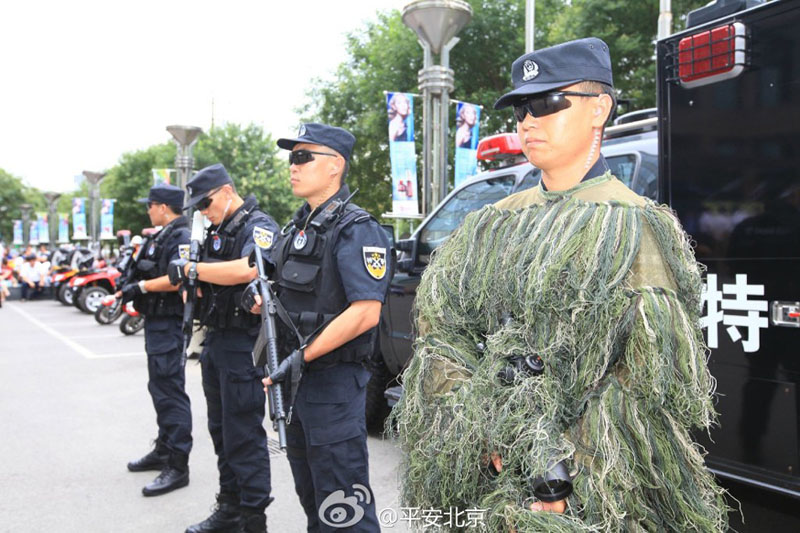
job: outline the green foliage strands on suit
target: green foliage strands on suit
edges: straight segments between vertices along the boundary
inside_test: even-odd
[[[671,212],[648,201],[641,206],[612,202],[591,202],[564,195],[520,210],[501,210],[491,205],[468,216],[462,228],[435,252],[419,287],[416,300],[419,334],[415,354],[403,378],[405,393],[392,419],[403,451],[402,505],[423,508],[488,508],[486,531],[651,531],[725,531],[727,521],[723,493],[705,468],[701,451],[690,439],[689,428],[708,428],[715,418],[711,399],[715,384],[706,367],[706,349],[699,326],[700,267],[695,261],[689,244]],[[531,512],[525,509],[532,495],[528,479],[546,471],[548,463],[564,459],[576,476],[565,514]],[[675,287],[631,286],[637,258],[647,239],[656,242]],[[511,386],[503,386],[497,375],[510,355],[540,354],[546,366],[541,376],[518,375]],[[494,478],[486,468],[488,453],[494,450],[503,457],[503,471]]]

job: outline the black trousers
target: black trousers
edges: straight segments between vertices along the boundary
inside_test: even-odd
[[[180,319],[176,317],[160,318],[148,318],[145,322],[145,340],[148,357],[148,387],[156,414],[158,429],[158,439],[173,453],[188,455],[192,447],[192,424],[190,400],[185,391],[185,371],[182,361],[181,353],[183,348],[183,342]]]
[[[379,532],[375,501],[369,483],[367,440],[365,417],[366,386],[371,374],[361,364],[343,363],[317,371],[312,364],[302,378],[293,410],[291,423],[287,428],[287,454],[294,478],[295,488],[308,519],[308,532]]]
[[[262,382],[264,371],[253,367],[252,351],[256,336],[248,335],[244,330],[231,329],[227,330],[208,330],[201,359],[203,388],[207,403],[208,427],[218,460],[220,491],[238,497],[241,505],[249,508],[264,509],[269,503],[271,490],[270,463],[266,433],[263,424],[266,400]]]

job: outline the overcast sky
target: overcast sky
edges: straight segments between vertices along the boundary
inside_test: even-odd
[[[172,139],[165,127],[171,124],[197,125],[207,131],[211,123],[213,98],[215,122],[256,123],[277,137],[295,133],[297,118],[293,110],[305,102],[305,94],[314,77],[329,77],[344,57],[345,33],[361,27],[381,9],[401,9],[410,0],[312,0],[293,2],[262,0],[191,1],[185,0],[124,0],[18,1],[0,1],[0,168],[24,179],[29,184],[42,189],[62,191],[73,189],[73,177],[83,170],[104,170],[114,165],[122,154]]]

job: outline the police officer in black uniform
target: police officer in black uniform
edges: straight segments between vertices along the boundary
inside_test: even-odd
[[[272,263],[271,250],[279,230],[274,220],[259,209],[255,197],[240,198],[225,168],[220,163],[202,169],[186,184],[190,197],[187,207],[195,206],[210,220],[200,262],[175,261],[170,266],[170,279],[175,285],[192,276],[199,282],[195,316],[208,330],[200,360],[204,393],[207,401],[208,425],[218,461],[220,487],[215,512],[205,520],[188,528],[186,533],[231,532],[266,532],[265,509],[271,501],[270,468],[266,434],[263,424],[265,412],[265,395],[261,385],[263,371],[253,367],[252,351],[258,331],[259,319],[241,309],[239,303],[245,287],[256,275],[256,269],[249,265],[248,257],[255,249],[261,252],[267,265]]]
[[[169,262],[189,253],[189,234],[188,223],[182,212],[184,193],[180,188],[165,184],[160,184],[151,188],[148,197],[138,201],[146,203],[151,223],[162,228],[139,253],[131,279],[117,294],[125,302],[132,300],[136,309],[144,316],[145,342],[148,364],[148,388],[155,408],[158,432],[154,450],[138,460],[127,463],[129,471],[161,470],[160,476],[142,489],[145,496],[159,495],[187,485],[189,481],[188,457],[192,447],[190,399],[185,391],[185,376],[182,352],[183,346],[181,327],[183,303],[174,286],[169,283],[167,272]]]
[[[287,454],[293,474],[296,490],[307,517],[309,532],[330,531],[379,531],[374,498],[369,485],[365,408],[366,386],[371,374],[365,364],[374,350],[381,307],[388,289],[388,239],[375,218],[349,200],[351,194],[344,181],[355,139],[347,130],[322,124],[309,123],[302,126],[297,138],[278,140],[278,147],[290,150],[291,183],[294,195],[307,201],[284,229],[275,253],[274,287],[280,302],[299,331],[297,336],[286,323],[278,326],[283,340],[295,338],[294,351],[284,350],[285,358],[264,384],[282,381],[290,399],[294,396],[290,422],[287,427]],[[260,312],[260,298],[251,284],[241,304],[253,312]],[[290,391],[292,382],[296,381],[300,377],[297,391]]]

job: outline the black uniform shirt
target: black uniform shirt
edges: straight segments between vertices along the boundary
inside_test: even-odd
[[[341,230],[335,244],[334,251],[340,279],[349,303],[361,300],[375,300],[384,302],[391,276],[389,242],[385,232],[373,218],[364,215],[362,219],[358,219]]]

